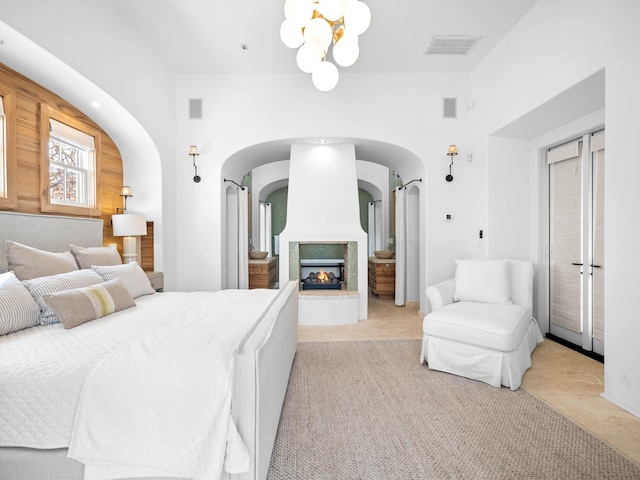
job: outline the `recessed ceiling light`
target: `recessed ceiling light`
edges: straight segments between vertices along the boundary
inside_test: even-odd
[[[94,108],[101,108],[101,103],[99,102],[100,101],[94,100],[90,102],[89,101],[89,105]]]
[[[323,144],[327,143],[327,140],[326,139],[320,139],[317,141],[321,144]]]

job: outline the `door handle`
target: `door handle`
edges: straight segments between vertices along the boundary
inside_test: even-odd
[[[591,265],[592,268],[603,268],[599,265]]]

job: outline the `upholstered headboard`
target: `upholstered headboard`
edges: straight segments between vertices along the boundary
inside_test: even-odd
[[[6,271],[7,264],[6,253],[6,239],[44,250],[55,252],[68,251],[70,244],[86,247],[95,246],[102,246],[103,230],[103,220],[95,219],[38,215],[7,212],[0,212],[0,272]]]

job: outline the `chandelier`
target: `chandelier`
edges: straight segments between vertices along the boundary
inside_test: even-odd
[[[354,64],[359,55],[358,36],[365,32],[370,24],[371,14],[367,5],[359,0],[286,0],[284,7],[285,18],[280,29],[280,35],[283,42],[288,48],[297,48],[296,63],[304,73],[311,73],[313,83],[320,91],[330,91],[337,85],[339,77],[337,66],[326,58],[332,44],[332,59],[339,66],[348,67]]]

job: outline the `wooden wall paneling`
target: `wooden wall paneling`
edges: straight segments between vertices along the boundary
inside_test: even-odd
[[[141,237],[141,266],[144,271],[154,271],[154,222],[147,222],[147,235]]]

